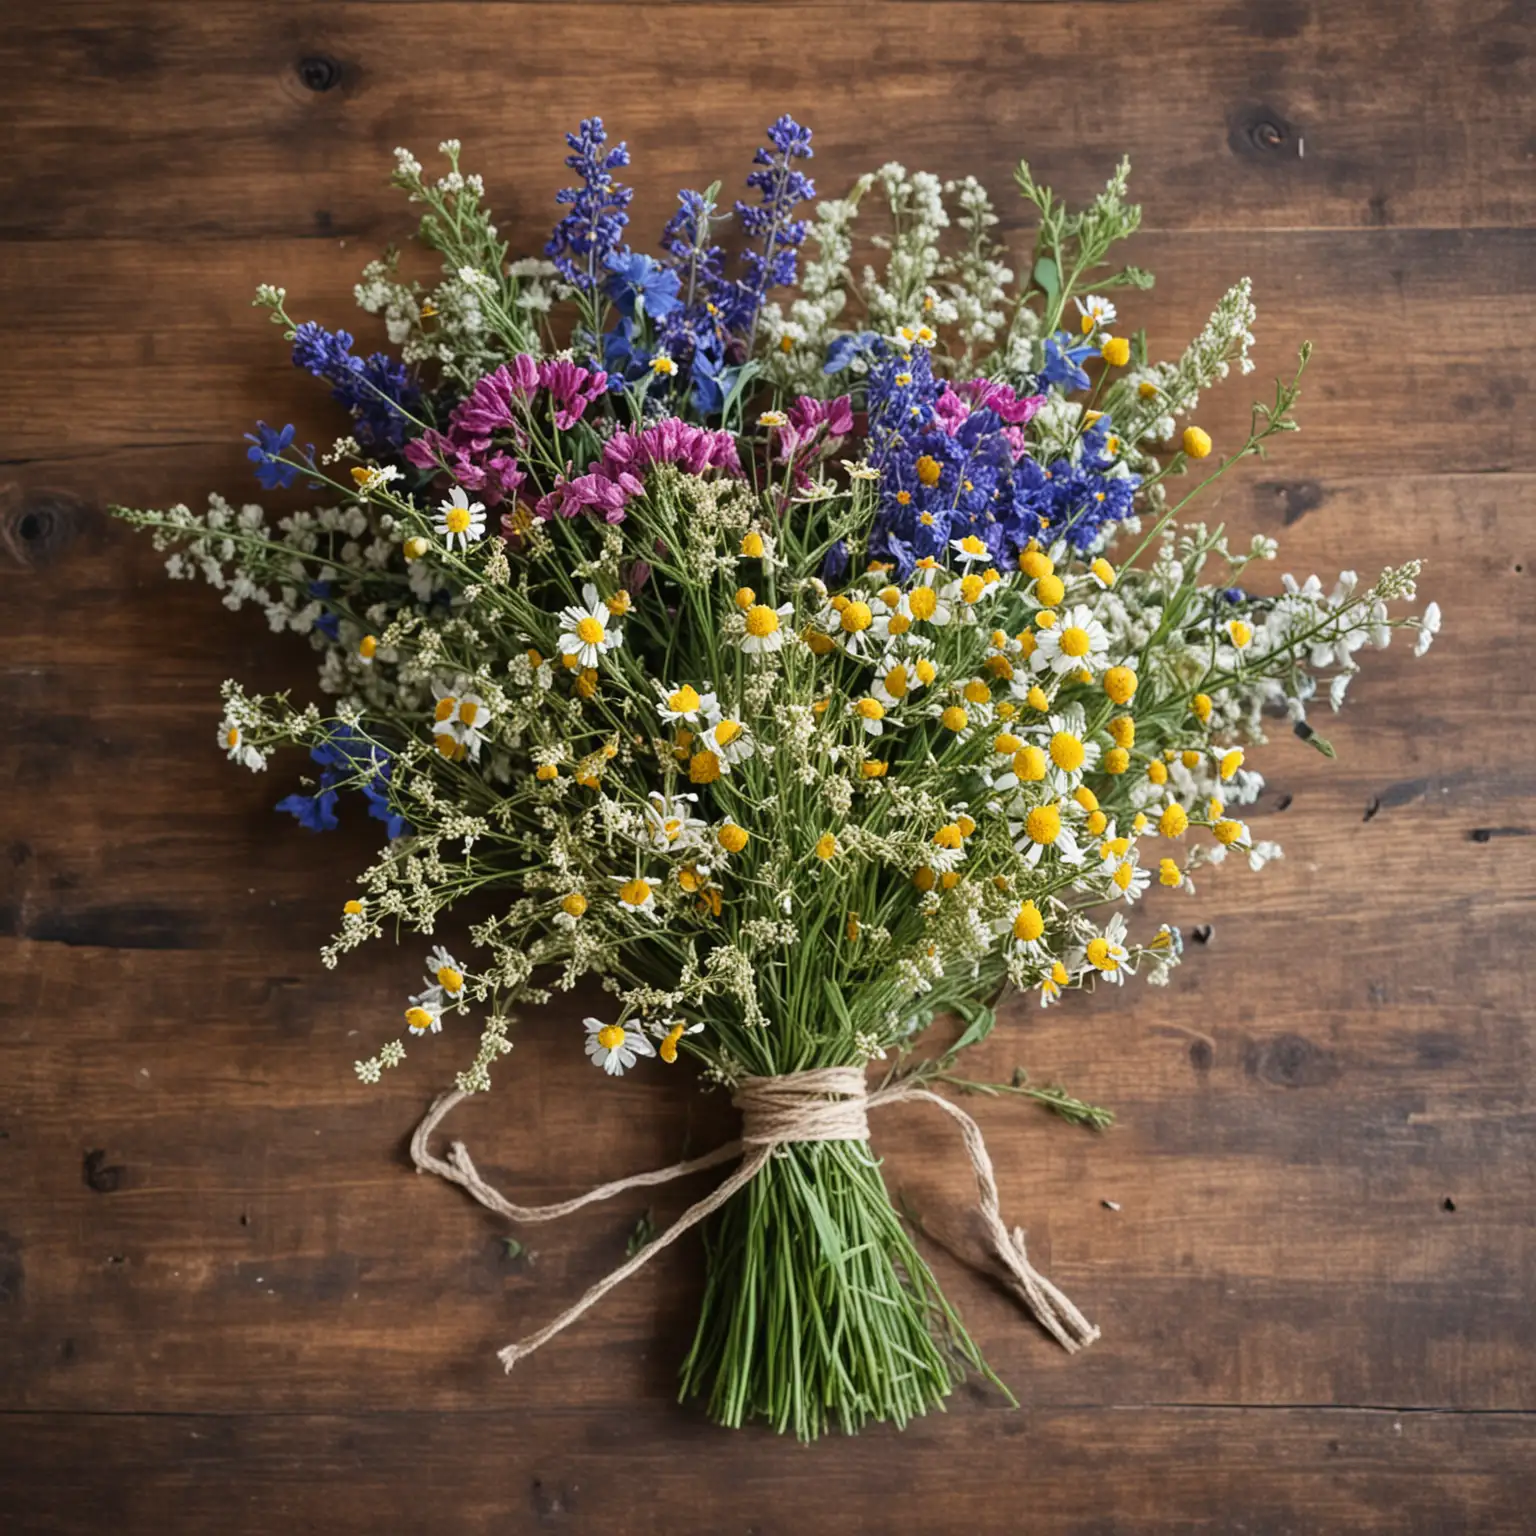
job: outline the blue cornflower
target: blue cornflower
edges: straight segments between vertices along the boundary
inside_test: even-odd
[[[256,434],[245,434],[245,439],[253,445],[247,451],[247,458],[256,465],[255,476],[265,489],[288,489],[300,472],[298,466],[281,462],[280,457],[294,443],[295,427],[291,424],[286,425],[279,431],[258,420]],[[305,452],[304,457],[313,459],[312,444]]]
[[[564,159],[566,166],[579,174],[582,185],[559,190],[555,201],[571,210],[558,222],[545,249],[564,279],[583,292],[592,292],[608,256],[620,250],[633,190],[615,181],[610,173],[629,164],[629,153],[624,142],[605,152],[607,135],[601,118],[583,119],[576,134],[566,134],[566,141],[573,153]]]
[[[336,813],[339,786],[359,789],[369,804],[369,815],[385,822],[387,834],[392,841],[410,830],[409,824],[389,806],[388,790],[393,760],[384,749],[366,739],[351,726],[337,724],[326,738],[311,749],[311,760],[323,769],[315,794],[295,794],[285,797],[275,809],[294,816],[306,829],[316,832],[334,829],[338,823]]]
[[[1045,340],[1045,364],[1037,378],[1041,388],[1059,384],[1066,391],[1088,389],[1091,380],[1080,364],[1097,351],[1092,346],[1068,344],[1070,339],[1065,332],[1061,332]]]
[[[323,609],[312,626],[333,642],[339,640],[339,617],[328,609]],[[331,596],[332,584],[324,579],[308,582],[307,589],[308,595],[323,602]]]
[[[682,307],[678,296],[681,282],[677,272],[666,268],[649,256],[625,248],[607,255],[604,263],[611,274],[604,287],[622,317],[632,321],[644,316],[659,323]]]
[[[301,826],[312,832],[335,830],[338,824],[335,812],[337,794],[333,786],[336,776],[328,773],[321,776],[320,791],[313,795],[294,793],[278,802],[275,809],[279,812],[293,815]]]

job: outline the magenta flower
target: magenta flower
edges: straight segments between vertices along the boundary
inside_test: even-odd
[[[555,411],[554,422],[559,430],[568,430],[580,420],[588,405],[606,391],[608,376],[603,370],[592,371],[568,361],[561,360],[538,365],[537,384],[549,391]],[[515,361],[532,361],[521,357]]]

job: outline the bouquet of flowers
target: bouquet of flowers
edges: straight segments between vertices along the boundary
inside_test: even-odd
[[[1306,714],[1321,685],[1337,710],[1364,649],[1409,626],[1425,649],[1439,612],[1393,613],[1415,595],[1416,561],[1364,582],[1256,578],[1277,549],[1181,517],[1195,496],[1293,424],[1301,367],[1221,452],[1192,417],[1202,393],[1248,360],[1254,311],[1246,280],[1230,289],[1182,356],[1157,362],[1108,294],[1150,288],[1151,275],[1108,258],[1139,223],[1123,164],[1088,208],[1069,210],[1021,164],[1016,184],[1039,218],[1032,251],[1008,253],[985,189],[885,164],[839,198],[812,204],[811,133],[786,116],[773,124],[732,209],[714,187],[681,191],[654,256],[629,246],[628,154],[594,117],[567,137],[573,182],[543,258],[512,258],[452,140],[439,177],[399,149],[394,181],[422,211],[419,234],[442,270],[413,272],[395,251],[365,268],[356,296],[398,351],[359,355],[351,335],[291,319],[284,289],[264,285],[255,300],[350,417],[350,430],[323,452],[258,422],[248,454],[265,489],[318,492],[319,504],[272,519],[255,503],[119,513],[151,531],[173,577],[198,577],[315,647],[325,707],[225,687],[219,746],[255,772],[281,747],[306,747],[314,769],[277,807],[317,834],[364,804],[384,835],[322,956],[326,962],[402,926],[432,940],[423,987],[357,1075],[374,1083],[417,1041],[466,1040],[456,1084],[417,1130],[415,1158],[512,1220],[545,1220],[626,1189],[734,1161],[708,1195],[550,1325],[502,1354],[510,1367],[685,1229],[704,1222],[709,1280],[681,1385],[728,1426],[756,1416],[803,1437],[926,1412],[983,1361],[894,1209],[867,1140],[869,1110],[899,1098],[931,1101],[960,1123],[994,1250],[1024,1305],[1069,1349],[1096,1331],[1028,1261],[973,1120],[937,1087],[1029,1096],[1088,1126],[1111,1118],[1059,1088],[964,1079],[959,1055],[995,1027],[994,1003],[1010,988],[1052,1005],[1077,988],[1166,981],[1182,950],[1176,926],[1134,933],[1126,919],[1150,885],[1189,891],[1206,866],[1278,857],[1241,819],[1263,784],[1248,760],[1270,716],[1327,754]],[[515,1206],[485,1181],[460,1143],[439,1158],[430,1137],[461,1096],[486,1090],[511,1045],[514,1013],[581,986],[597,1001],[572,1045],[610,1076],[689,1060],[742,1109],[740,1142],[536,1210]],[[446,913],[474,897],[469,951],[435,941]],[[964,1021],[956,1043],[929,1047],[924,1030],[941,1013]]]

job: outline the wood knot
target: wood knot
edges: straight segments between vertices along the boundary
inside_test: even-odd
[[[86,1152],[83,1161],[83,1176],[86,1186],[94,1192],[103,1194],[115,1192],[120,1188],[124,1172],[123,1168],[117,1165],[105,1166],[106,1152],[102,1149],[93,1149]]]
[[[1228,116],[1228,147],[1236,157],[1253,161],[1273,163],[1280,160],[1300,158],[1300,141],[1293,127],[1281,114],[1264,105],[1237,107]]]
[[[91,521],[93,508],[84,499],[67,492],[42,489],[25,492],[11,481],[0,487],[0,548],[10,566],[24,570],[38,569],[52,562],[81,534]]]
[[[296,65],[296,72],[301,84],[308,90],[318,93],[327,92],[342,82],[343,72],[341,64],[329,55],[315,54],[302,57]]]
[[[1291,1089],[1327,1085],[1339,1076],[1340,1068],[1333,1056],[1305,1038],[1294,1034],[1282,1034],[1250,1047],[1247,1064],[1250,1073],[1268,1084]]]

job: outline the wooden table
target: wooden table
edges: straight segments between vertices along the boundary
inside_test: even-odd
[[[1536,1516],[1532,984],[1533,427],[1532,32],[1517,6],[1493,3],[759,4],[55,3],[16,7],[0,35],[9,192],[0,208],[0,553],[5,567],[0,1107],[0,1525],[25,1532],[366,1532],[1529,1531]],[[684,1243],[508,1379],[491,1351],[554,1313],[621,1254],[641,1200],[525,1234],[532,1256],[509,1260],[496,1223],[454,1191],[409,1172],[405,1134],[463,1054],[451,1036],[372,1090],[353,1080],[419,966],[416,945],[323,971],[316,956],[377,829],[358,815],[323,845],[272,812],[291,775],[232,772],[214,744],[221,679],[310,689],[309,653],[162,573],[146,542],[104,519],[103,505],[256,496],[240,438],[259,415],[324,443],[342,424],[247,300],[258,280],[285,283],[294,312],[378,336],[349,298],[360,264],[411,226],[387,180],[391,148],[460,136],[508,230],[532,250],[553,219],[564,129],[595,110],[633,147],[637,243],[649,245],[678,185],[739,180],[767,122],[785,109],[814,125],[823,192],[888,158],[989,182],[1013,236],[1028,228],[1009,181],[1016,156],[1077,200],[1130,148],[1147,220],[1132,254],[1159,282],[1124,307],[1164,354],[1181,346],[1231,279],[1250,272],[1260,306],[1260,373],[1201,406],[1219,445],[1304,336],[1318,344],[1299,436],[1234,479],[1215,515],[1283,539],[1283,569],[1367,572],[1420,553],[1448,632],[1426,659],[1374,655],[1336,729],[1337,765],[1279,739],[1254,824],[1288,851],[1263,875],[1222,871],[1178,915],[1210,929],[1170,988],[1111,990],[1052,1011],[1013,1007],[978,1067],[1002,1076],[1017,1062],[1119,1111],[1119,1127],[1097,1138],[1022,1106],[980,1106],[1010,1215],[1028,1227],[1033,1255],[1105,1328],[1102,1344],[1071,1360],[1021,1321],[1000,1289],[939,1253],[941,1273],[1022,1409],[978,1387],[915,1427],[801,1448],[764,1432],[723,1433],[670,1399],[699,1284],[699,1253]],[[572,1044],[570,1014],[528,1019],[501,1089],[461,1115],[480,1157],[526,1199],[552,1199],[723,1135],[728,1115],[676,1076],[599,1083]],[[903,1108],[876,1130],[893,1184],[925,1216],[964,1199],[970,1177],[948,1128]]]

